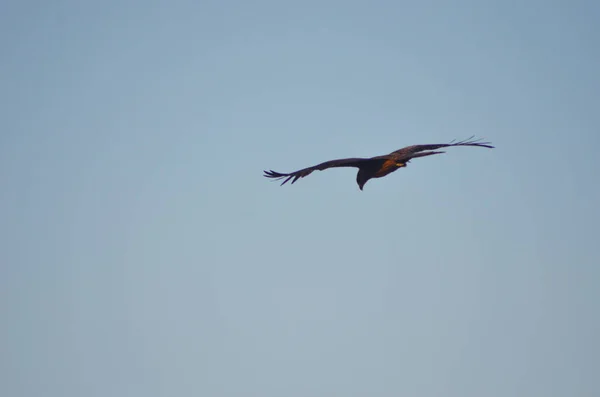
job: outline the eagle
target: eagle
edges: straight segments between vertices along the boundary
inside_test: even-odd
[[[291,184],[295,183],[298,179],[306,177],[316,170],[322,171],[330,168],[343,167],[356,167],[358,170],[356,181],[361,191],[366,183],[373,178],[381,178],[399,169],[407,166],[411,159],[444,153],[444,151],[436,151],[436,149],[457,146],[468,146],[475,147],[494,148],[490,142],[482,142],[473,136],[469,138],[458,142],[454,140],[445,144],[425,144],[408,146],[385,155],[368,158],[349,158],[327,161],[317,165],[299,170],[291,173],[280,173],[272,170],[264,171],[264,176],[276,180],[283,180],[281,186],[291,180]]]

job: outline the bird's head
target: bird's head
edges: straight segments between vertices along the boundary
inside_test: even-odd
[[[367,174],[366,172],[365,172],[361,169],[360,168],[357,174],[357,178],[356,180],[359,187],[362,192],[364,186],[366,183],[370,178]]]

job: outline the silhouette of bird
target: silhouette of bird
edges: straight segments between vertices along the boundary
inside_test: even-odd
[[[488,142],[482,142],[479,140],[473,140],[474,136],[465,140],[457,142],[453,141],[446,144],[429,144],[408,146],[388,154],[369,158],[349,158],[327,161],[317,165],[299,170],[291,173],[280,173],[272,170],[268,171],[264,171],[264,176],[278,180],[284,179],[281,185],[283,185],[289,181],[293,184],[299,179],[307,176],[316,170],[322,171],[330,168],[343,167],[355,167],[359,169],[356,180],[361,191],[368,180],[375,178],[381,178],[399,169],[407,166],[411,159],[421,157],[444,153],[444,151],[434,151],[437,149],[456,146],[468,146],[490,148],[495,148]]]

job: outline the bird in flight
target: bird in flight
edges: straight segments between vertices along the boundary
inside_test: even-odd
[[[436,149],[455,146],[471,146],[476,147],[495,148],[488,142],[482,142],[479,140],[473,140],[474,136],[465,140],[457,142],[452,141],[446,144],[429,144],[408,146],[388,154],[369,158],[351,158],[332,160],[310,167],[306,168],[290,173],[280,173],[272,170],[263,172],[265,177],[284,181],[280,184],[283,185],[289,181],[293,184],[299,179],[310,175],[313,171],[317,170],[321,171],[329,168],[342,167],[356,167],[358,170],[356,181],[361,191],[367,181],[373,178],[381,178],[399,169],[407,166],[411,159],[421,157],[444,153],[444,151],[435,151]]]

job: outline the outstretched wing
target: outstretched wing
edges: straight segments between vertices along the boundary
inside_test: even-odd
[[[329,168],[340,167],[358,167],[371,159],[359,158],[348,158],[346,159],[340,159],[328,161],[314,166],[303,169],[290,173],[281,173],[270,170],[271,171],[264,171],[264,176],[270,178],[277,179],[275,180],[286,179],[280,184],[283,185],[292,179],[292,184],[296,182],[300,178],[306,177],[316,170],[322,171]]]
[[[441,148],[455,146],[470,146],[490,148],[495,148],[488,142],[481,142],[481,140],[473,140],[474,136],[465,140],[457,142],[452,142],[445,144],[435,144],[415,145],[406,147],[393,152],[388,155],[400,160],[409,160],[412,158],[425,156],[432,154],[442,153],[443,152],[420,153],[419,152],[434,150]]]

